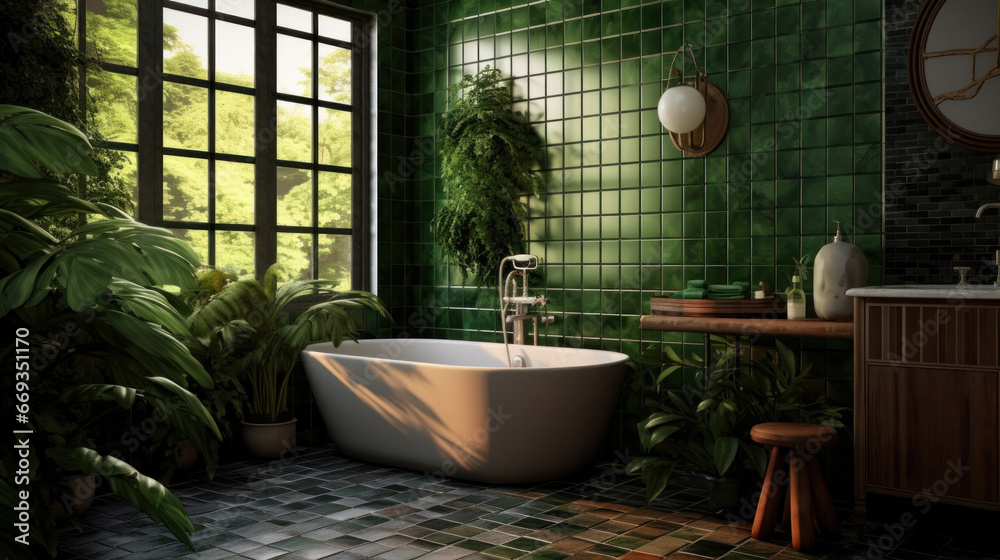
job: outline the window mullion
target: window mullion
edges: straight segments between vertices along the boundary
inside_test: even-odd
[[[256,5],[255,100],[255,213],[255,275],[262,277],[267,268],[277,260],[277,188],[276,184],[277,170],[277,110],[275,94],[277,90],[276,60],[276,3],[257,1]]]
[[[207,141],[208,159],[208,220],[209,224],[208,245],[208,258],[210,263],[216,263],[216,240],[218,232],[216,225],[216,161],[215,157],[216,149],[216,90],[215,86],[216,46],[216,35],[215,4],[213,0],[210,4],[210,14],[207,20],[208,26],[207,75],[209,83],[208,92],[208,121],[207,125],[208,135]]]
[[[319,222],[319,173],[318,166],[320,162],[319,132],[320,128],[320,109],[316,102],[320,98],[319,85],[319,71],[320,67],[318,42],[313,37],[311,46],[312,54],[311,80],[313,124],[312,141],[312,220],[311,224],[313,229],[312,233],[311,264],[313,278],[319,278],[319,241],[320,237],[318,232]],[[318,33],[319,25],[319,16],[318,12],[312,12],[313,32]]]
[[[369,81],[360,77],[371,71],[368,51],[362,45],[361,38],[367,33],[375,34],[374,24],[370,22],[363,23],[359,19],[351,22],[352,36],[351,60],[352,72],[352,107],[351,111],[352,151],[352,228],[354,232],[352,236],[352,285],[358,289],[370,289],[372,285],[371,271],[368,265],[376,256],[370,254],[371,229],[373,225],[370,205],[374,194],[370,192],[371,177],[370,158],[371,147],[367,142],[375,142],[372,121],[374,108],[371,102],[371,93]],[[368,43],[374,45],[374,39]]]
[[[144,0],[137,5],[138,32],[137,63],[138,75],[137,84],[138,126],[137,135],[138,199],[138,220],[157,225],[163,221],[163,162],[162,158],[163,140],[163,9],[162,0]]]

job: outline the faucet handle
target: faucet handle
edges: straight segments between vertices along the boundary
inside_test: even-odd
[[[960,277],[959,285],[964,285],[968,283],[966,278],[968,273],[971,269],[971,267],[956,266],[952,268],[959,273]]]
[[[539,260],[537,256],[529,254],[519,254],[508,257],[512,262],[513,266],[516,270],[533,270],[537,269]]]

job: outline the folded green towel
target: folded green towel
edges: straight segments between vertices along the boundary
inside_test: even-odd
[[[710,285],[707,289],[711,292],[720,293],[742,293],[745,291],[742,287],[735,285]]]
[[[690,287],[676,292],[670,297],[680,299],[702,299],[706,298],[707,290],[699,288],[690,288]]]
[[[746,299],[749,295],[750,286],[748,282],[735,282],[732,284],[709,284],[704,280],[689,280],[685,289],[676,292],[670,297],[680,299],[717,299],[721,300],[740,299]]]

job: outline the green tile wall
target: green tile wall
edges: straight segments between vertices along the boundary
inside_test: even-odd
[[[546,148],[546,196],[530,202],[529,251],[544,258],[544,288],[557,321],[544,329],[544,343],[636,352],[649,342],[701,342],[698,335],[640,332],[639,317],[648,312],[650,297],[702,278],[717,283],[763,281],[784,290],[795,258],[826,244],[837,220],[869,257],[871,285],[881,282],[882,232],[879,212],[882,188],[882,4],[880,0],[666,0],[552,0],[526,3],[518,0],[419,1],[413,23],[413,110],[417,140],[429,147],[447,100],[447,86],[487,65],[498,67],[512,80],[518,108],[528,115]],[[426,225],[444,198],[437,157],[432,165],[422,165],[414,179],[411,210],[413,271],[412,302],[434,325],[424,336],[499,341],[496,293],[472,287],[444,261]],[[657,120],[655,107],[669,73],[673,51],[685,43],[694,44],[697,62],[729,99],[730,131],[721,146],[707,158],[687,158],[674,148]],[[850,403],[850,344],[819,341],[792,341],[814,367],[813,386]]]
[[[418,139],[430,146],[447,98],[447,86],[485,66],[496,66],[511,78],[519,108],[529,116],[546,147],[546,196],[530,202],[529,251],[545,258],[544,285],[556,323],[545,330],[545,342],[637,352],[643,340],[679,340],[676,334],[639,333],[639,317],[649,311],[649,297],[682,287],[687,280],[703,278],[711,282],[764,281],[782,290],[787,284],[794,258],[826,244],[837,219],[867,255],[872,271],[869,283],[880,282],[882,255],[881,221],[870,209],[880,201],[882,186],[882,3],[878,0],[683,0],[644,3],[637,0],[569,1],[456,0],[420,3],[414,19],[414,112]],[[413,301],[435,315],[433,337],[499,340],[496,294],[469,286],[443,259],[426,226],[444,196],[436,162],[421,169],[413,186],[414,265]],[[730,101],[730,131],[721,146],[707,158],[686,158],[668,141],[654,111],[677,47],[693,43],[698,63]]]

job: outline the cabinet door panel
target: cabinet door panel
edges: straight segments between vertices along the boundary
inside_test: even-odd
[[[944,494],[953,497],[990,501],[998,501],[997,401],[998,385],[996,373],[969,371],[949,371],[927,368],[879,366],[867,367],[866,390],[867,481],[871,485]]]

